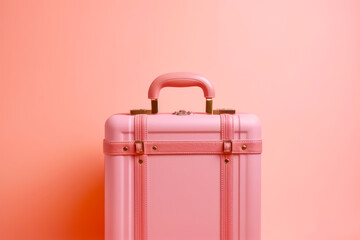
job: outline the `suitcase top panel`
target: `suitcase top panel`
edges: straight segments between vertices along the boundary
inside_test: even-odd
[[[155,114],[147,115],[147,129],[150,136],[161,135],[162,140],[177,140],[176,136],[180,136],[181,134],[185,134],[188,136],[192,136],[190,140],[216,140],[220,139],[220,115],[214,115],[193,113],[195,114],[189,115],[163,114]],[[105,122],[105,139],[109,141],[124,141],[123,135],[133,135],[134,131],[134,115],[124,114],[114,114]],[[235,133],[243,133],[241,139],[252,139],[261,140],[261,124],[259,118],[253,114],[241,114],[233,114],[234,120],[234,129]],[[199,139],[195,136],[204,136]],[[182,137],[178,139],[185,140]]]

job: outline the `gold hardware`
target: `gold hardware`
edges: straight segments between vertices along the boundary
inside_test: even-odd
[[[126,147],[125,145],[123,148],[124,151],[127,151],[128,149],[127,145]]]
[[[144,142],[142,141],[135,141],[135,153],[138,154],[144,154]],[[141,143],[142,148],[141,146],[141,151],[138,151],[136,147],[137,142],[138,143]]]
[[[140,159],[138,160],[139,164],[142,164],[143,162],[144,161]]]
[[[229,159],[225,159],[225,163],[228,163],[229,161]]]
[[[131,111],[130,109],[130,113],[131,115],[144,114],[151,114],[151,110],[147,109],[132,109]]]
[[[242,150],[246,150],[247,149],[247,145],[243,145],[242,148]]]
[[[216,115],[221,114],[235,114],[236,112],[236,110],[234,109],[214,109],[213,112],[213,114],[218,114]]]
[[[223,150],[224,154],[231,154],[232,152],[232,140],[223,140]],[[226,143],[230,143],[230,150],[225,150],[225,145]]]
[[[152,148],[153,150],[157,150],[157,146],[153,146]]]
[[[206,113],[212,114],[213,110],[213,100],[211,99],[206,99],[206,110],[205,108]]]
[[[159,109],[158,104],[158,99],[152,99],[151,102],[151,113],[154,114],[158,113],[158,107]]]

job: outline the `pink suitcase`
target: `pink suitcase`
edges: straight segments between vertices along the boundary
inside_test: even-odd
[[[106,121],[104,145],[105,161],[105,240],[260,240],[260,227],[261,137],[260,120],[253,114],[236,114],[230,110],[212,110],[212,98],[214,98],[214,89],[204,77],[189,73],[169,73],[161,76],[154,80],[149,89],[149,97],[152,103],[152,110],[133,110],[131,114],[115,114]],[[197,86],[203,89],[206,100],[206,113],[194,113],[183,111],[158,114],[158,103],[159,91],[164,87],[188,87]]]

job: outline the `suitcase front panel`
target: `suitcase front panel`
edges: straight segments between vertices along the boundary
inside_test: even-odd
[[[191,240],[206,239],[220,240],[220,155],[147,155],[147,239],[151,240],[174,239],[187,239]],[[105,162],[106,180],[105,184],[106,234],[106,240],[134,240],[134,156],[106,156]],[[260,240],[260,154],[247,154],[245,155],[232,155],[233,159],[232,216],[233,226],[232,231],[234,240]],[[148,132],[147,139],[152,140],[220,140],[220,115],[212,115],[198,114],[183,116],[167,114],[148,115],[147,124]],[[129,141],[134,140],[134,116],[126,115],[114,115],[106,123],[106,141]],[[260,139],[260,125],[258,120],[254,115],[240,114],[234,116],[234,139]]]
[[[148,214],[148,240],[160,240],[171,239],[175,240],[188,239],[200,239],[219,240],[220,230],[220,155],[153,155],[148,157],[148,180],[147,184],[148,192],[147,196],[148,200],[147,210]],[[210,118],[206,115],[191,115],[187,116],[167,115],[161,115],[156,118],[148,118],[148,140],[179,140],[183,141],[190,140],[216,140],[220,139],[220,131],[219,133],[220,120],[218,116],[214,116]]]
[[[220,232],[220,173],[219,156],[213,155],[176,155],[174,156],[150,156],[148,159],[148,172],[147,185],[148,193],[147,197],[148,227],[148,240],[160,240],[171,239],[175,240],[190,239],[198,239],[219,240]]]

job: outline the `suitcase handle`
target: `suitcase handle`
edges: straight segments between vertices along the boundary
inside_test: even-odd
[[[212,100],[215,96],[215,92],[210,82],[205,78],[199,75],[191,73],[181,72],[176,73],[169,73],[161,75],[154,80],[150,86],[148,93],[148,98],[151,99],[152,113],[158,113],[158,101],[160,90],[165,87],[192,87],[196,86],[202,88],[204,95],[206,99],[206,112],[212,114]]]

